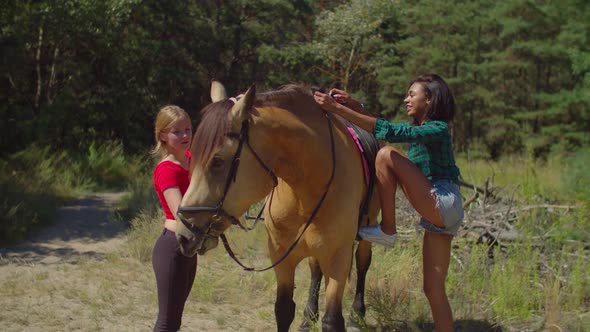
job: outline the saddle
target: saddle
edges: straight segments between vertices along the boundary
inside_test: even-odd
[[[375,163],[376,155],[380,148],[380,144],[379,143],[372,134],[351,123],[344,119],[342,119],[348,129],[349,133],[355,142],[360,153],[363,162],[364,176],[367,187],[367,191],[359,212],[358,221],[358,227],[360,227],[363,219],[369,214],[369,207],[373,194],[376,174]],[[357,234],[357,240],[360,240],[358,236]]]

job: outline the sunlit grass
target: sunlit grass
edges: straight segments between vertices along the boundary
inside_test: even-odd
[[[498,326],[504,330],[520,330],[533,327],[538,330],[583,331],[590,325],[590,284],[588,254],[590,209],[587,202],[563,189],[559,164],[550,161],[536,165],[535,172],[531,171],[527,159],[514,158],[492,163],[459,161],[466,181],[482,186],[487,177],[494,177],[493,185],[518,188],[514,204],[524,205],[549,203],[581,207],[566,211],[531,210],[514,223],[524,237],[519,241],[490,249],[484,244],[476,244],[468,238],[455,238],[447,285],[447,290],[457,324],[466,328]],[[157,313],[157,296],[151,261],[152,248],[161,231],[163,216],[154,197],[149,174],[144,174],[128,187],[130,194],[123,207],[129,213],[134,212],[126,244],[103,260],[85,259],[74,265],[67,265],[45,271],[36,271],[34,267],[21,266],[0,281],[0,319],[9,330],[26,330],[39,325],[49,331],[74,330],[117,330],[130,331],[151,330]],[[196,280],[185,309],[183,324],[184,330],[251,331],[274,330],[275,275],[272,271],[257,273],[243,271],[220,246],[199,258]],[[428,303],[422,291],[421,235],[411,231],[393,250],[375,246],[373,250],[373,262],[367,277],[367,331],[413,330],[431,331],[432,321]],[[260,224],[253,232],[245,232],[232,227],[227,234],[233,249],[245,264],[259,268],[269,265],[264,227]],[[301,323],[309,285],[309,272],[305,261],[297,268],[294,300],[297,305],[293,331]],[[351,282],[347,285],[343,302],[344,316],[348,319],[354,288],[354,271]],[[324,291],[322,286],[320,307],[323,311]],[[403,220],[400,225],[411,225],[413,220]],[[314,326],[312,330],[321,331],[321,323]]]
[[[529,324],[543,324],[545,318],[556,326],[575,327],[588,310],[590,286],[587,275],[583,273],[588,267],[587,259],[575,254],[576,249],[570,248],[554,254],[560,258],[549,261],[542,261],[541,253],[553,252],[565,240],[572,239],[573,234],[562,228],[588,213],[577,209],[574,213],[556,217],[540,211],[525,214],[518,222],[524,235],[523,241],[501,251],[498,247],[493,250],[495,259],[490,259],[487,245],[476,245],[468,239],[456,239],[447,285],[449,297],[457,320],[467,321],[476,320],[492,326],[525,326]],[[367,281],[367,321],[373,328],[402,330],[422,325],[431,320],[428,304],[422,291],[421,252],[421,234],[403,239],[398,247],[391,250],[375,247],[373,262]],[[260,310],[258,317],[269,326],[273,326],[274,276],[271,272],[259,274],[245,272],[231,261],[220,246],[199,259],[199,272],[191,300],[220,305],[226,305],[246,296],[256,297],[261,300],[253,305]],[[476,162],[465,167],[475,183],[481,186],[486,177],[493,176],[495,186],[515,186],[515,178],[530,181],[522,186],[537,190],[533,196],[525,190],[520,190],[516,198],[517,204],[528,204],[561,191],[558,165],[548,162],[537,165],[534,172],[527,170],[526,161],[516,158],[493,163]],[[254,232],[244,233],[237,229],[230,230],[228,234],[234,249],[247,264],[259,267],[267,265],[264,228],[259,226]],[[307,266],[303,263],[298,268],[295,301],[299,305],[294,326],[301,322],[309,284]],[[559,238],[540,243],[535,238],[540,230],[553,228],[553,234],[559,234]],[[349,314],[354,286],[348,284],[343,309]],[[581,241],[588,241],[588,237],[583,235]],[[150,241],[140,241],[151,247]],[[218,324],[227,324],[224,319]],[[561,267],[568,266],[567,272]]]
[[[557,159],[553,159],[546,161],[534,160],[525,156],[508,156],[498,161],[480,160],[469,160],[462,158],[457,159],[457,164],[461,171],[462,178],[467,182],[483,189],[487,179],[489,182],[490,189],[495,188],[495,190],[503,195],[510,195],[514,192],[518,197],[532,199],[540,197],[547,197],[551,199],[555,199],[559,197],[561,181],[561,172],[563,168],[563,164]]]

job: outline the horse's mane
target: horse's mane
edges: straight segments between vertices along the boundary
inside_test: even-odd
[[[228,114],[235,103],[229,99],[225,99],[217,102],[212,103],[203,108],[201,112],[202,116],[200,123],[193,138],[191,146],[191,152],[192,156],[191,169],[196,166],[199,169],[204,169],[213,156],[215,151],[223,142],[225,136],[231,129]],[[256,94],[255,106],[259,107],[279,104],[304,98],[312,98],[311,88],[303,85],[290,84],[282,86],[276,90]]]
[[[312,97],[311,88],[304,85],[290,84],[282,86],[277,90],[261,93],[256,95],[256,100],[255,105],[258,106],[273,104],[298,98],[302,98],[302,96],[307,96]]]

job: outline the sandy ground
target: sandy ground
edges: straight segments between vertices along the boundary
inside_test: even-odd
[[[143,264],[134,260],[119,258],[122,246],[126,243],[124,223],[113,220],[111,213],[124,193],[100,193],[71,201],[59,209],[56,223],[42,230],[25,241],[16,245],[0,249],[0,327],[0,331],[151,331],[157,314],[157,303],[154,278],[151,264]],[[252,331],[265,330],[269,327],[251,322],[250,311],[241,312],[243,308],[220,305],[213,309],[196,299],[197,294],[192,294],[185,308],[182,331]],[[238,321],[228,317],[227,311],[234,311],[234,318],[241,316]]]
[[[57,222],[35,235],[30,239],[12,247],[0,249],[0,278],[5,270],[15,265],[45,265],[65,263],[74,263],[83,257],[101,258],[113,251],[124,242],[123,231],[124,225],[109,219],[110,212],[124,193],[102,193],[74,200],[59,208]]]

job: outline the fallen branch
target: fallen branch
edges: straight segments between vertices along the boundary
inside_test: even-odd
[[[556,209],[567,209],[567,210],[571,209],[575,209],[579,208],[578,206],[564,205],[556,205],[543,204],[539,205],[533,205],[525,206],[518,209],[525,210],[539,208],[544,208],[551,209],[555,208]]]
[[[486,190],[478,187],[463,180],[459,180],[460,187],[461,186],[463,186],[471,189],[475,189],[477,193],[478,192],[485,195],[486,194],[490,197],[495,199],[495,195],[491,192],[494,188],[488,189],[486,193]]]
[[[465,209],[479,197],[479,193],[476,191],[474,195],[472,197],[465,201],[463,208]]]
[[[540,205],[531,205],[519,207],[514,208],[510,207],[503,209],[494,210],[493,212],[496,213],[510,212],[511,209],[514,209],[520,211],[535,209],[563,209],[567,210],[580,208],[578,206],[566,205],[558,205],[542,204]]]

